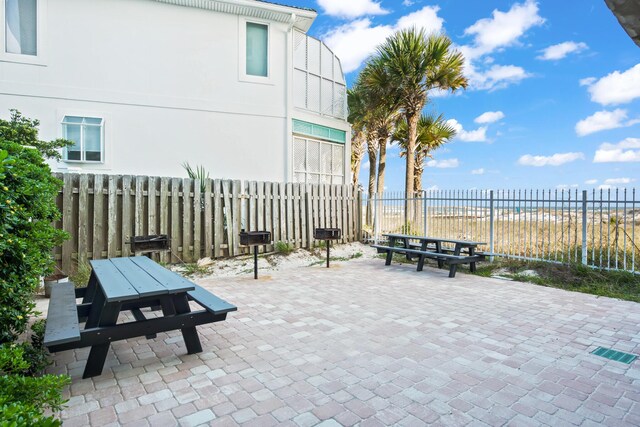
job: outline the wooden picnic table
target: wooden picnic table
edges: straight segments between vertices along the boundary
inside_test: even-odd
[[[85,347],[92,347],[84,370],[83,379],[101,374],[111,342],[141,336],[154,339],[157,333],[180,329],[189,354],[201,352],[202,348],[196,329],[198,325],[225,320],[228,312],[237,310],[237,308],[181,276],[168,270],[146,257],[133,257],[91,261],[92,271],[87,287],[74,289],[73,283],[58,283],[52,290],[45,334],[45,345],[53,352]],[[161,309],[163,315],[147,319],[141,310],[148,307]],[[118,324],[118,317],[122,311],[131,311],[135,320]],[[194,301],[204,309],[192,312],[188,301]],[[76,298],[83,298],[79,305]]]
[[[405,254],[408,260],[418,257],[418,262],[417,271],[422,271],[425,258],[436,259],[439,268],[443,267],[446,262],[450,267],[449,277],[455,277],[458,265],[468,263],[472,272],[476,272],[476,262],[484,260],[486,254],[477,252],[477,247],[487,244],[482,242],[424,236],[388,233],[382,235],[388,239],[388,243],[386,246],[378,245],[372,245],[387,254],[386,265],[390,265],[392,259],[393,253],[401,253]],[[417,239],[418,243],[411,243]]]

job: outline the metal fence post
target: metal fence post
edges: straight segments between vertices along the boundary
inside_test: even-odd
[[[494,191],[491,189],[489,194],[490,200],[490,206],[489,204],[490,212],[490,231],[489,229],[490,237],[489,235],[490,241],[490,246],[489,250],[492,255],[494,252],[494,222],[495,218],[494,205]],[[491,255],[490,257],[490,261],[493,262],[495,256]]]
[[[422,190],[423,194],[423,232],[424,236],[428,236],[427,229],[427,192],[426,190]]]
[[[373,218],[374,240],[374,244],[378,245],[379,227],[378,208],[377,204],[377,200],[378,198],[377,193],[373,193]]]
[[[582,264],[586,266],[588,261],[587,258],[588,253],[587,240],[587,190],[583,190],[582,195]]]

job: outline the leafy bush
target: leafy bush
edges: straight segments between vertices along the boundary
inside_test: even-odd
[[[0,426],[59,426],[60,421],[51,416],[43,415],[44,411],[59,411],[64,403],[61,391],[69,382],[69,377],[52,375],[34,376],[41,373],[49,363],[43,343],[45,329],[43,320],[33,324],[30,342],[15,343],[19,335],[25,332],[30,316],[34,314],[33,296],[40,283],[40,278],[50,272],[53,263],[51,252],[54,246],[61,244],[67,234],[51,225],[60,216],[55,200],[62,183],[51,175],[51,171],[44,158],[59,157],[59,149],[69,143],[63,140],[48,142],[38,140],[37,121],[25,118],[12,109],[10,121],[0,120]]]
[[[288,255],[292,253],[294,249],[293,245],[289,243],[281,241],[276,241],[274,247],[276,252],[281,254],[284,255]]]
[[[60,391],[71,382],[67,376],[45,375],[38,377],[24,376],[33,368],[25,358],[24,346],[19,345],[2,344],[0,348],[0,426],[60,426],[60,421],[51,416],[43,416],[45,410],[59,411],[65,402]]]
[[[58,148],[66,144],[59,140],[48,143],[38,140],[37,126],[38,122],[23,118],[17,111],[12,111],[11,121],[0,120],[0,343],[12,342],[26,329],[29,316],[33,314],[34,308],[32,296],[40,284],[40,277],[45,275],[50,271],[52,264],[51,249],[62,242],[67,235],[63,231],[55,229],[52,224],[60,215],[55,202],[56,195],[61,187],[61,182],[53,177],[49,168],[42,156],[55,157]]]

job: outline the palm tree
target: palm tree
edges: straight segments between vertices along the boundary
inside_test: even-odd
[[[422,190],[422,177],[424,170],[425,159],[432,157],[431,152],[454,138],[456,134],[455,128],[444,119],[443,115],[436,116],[435,114],[423,114],[418,121],[416,147],[414,153],[414,191],[418,192]],[[392,136],[392,141],[397,141],[402,148],[400,155],[407,156],[407,149],[408,128],[405,121],[401,120],[398,124]]]
[[[371,58],[359,76],[359,82],[364,88],[366,95],[368,111],[367,122],[368,126],[375,135],[379,152],[376,192],[380,195],[384,190],[384,184],[386,164],[386,151],[387,143],[393,131],[393,128],[400,112],[397,100],[391,86],[392,82],[383,63],[376,58]]]
[[[366,106],[364,102],[364,95],[362,92],[362,86],[356,85],[347,91],[347,99],[349,111],[348,121],[352,126],[351,151],[351,163],[352,179],[353,185],[357,185],[360,170],[364,154],[366,138],[365,118],[366,112]]]
[[[451,41],[446,35],[428,35],[421,29],[412,28],[399,31],[389,37],[377,50],[377,60],[384,67],[389,91],[397,101],[407,124],[407,147],[405,189],[407,199],[411,197],[415,189],[414,171],[415,167],[415,152],[417,136],[417,127],[423,109],[427,101],[428,92],[433,89],[448,90],[453,91],[467,87],[468,83],[462,72],[465,59],[460,52],[453,50]],[[363,81],[370,88],[381,87],[375,79]],[[405,204],[405,215],[409,218],[413,217],[410,202]]]

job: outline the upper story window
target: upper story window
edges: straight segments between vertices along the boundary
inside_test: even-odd
[[[37,44],[38,36],[38,0],[5,0],[5,52],[8,53],[35,56],[39,53]]]
[[[268,61],[269,29],[268,25],[261,24],[250,22],[246,22],[246,74],[250,76],[268,77]]]
[[[104,162],[103,123],[103,119],[99,118],[70,116],[65,116],[62,122],[63,130],[63,138],[73,141],[73,145],[66,148],[64,158],[66,161],[89,162]]]

